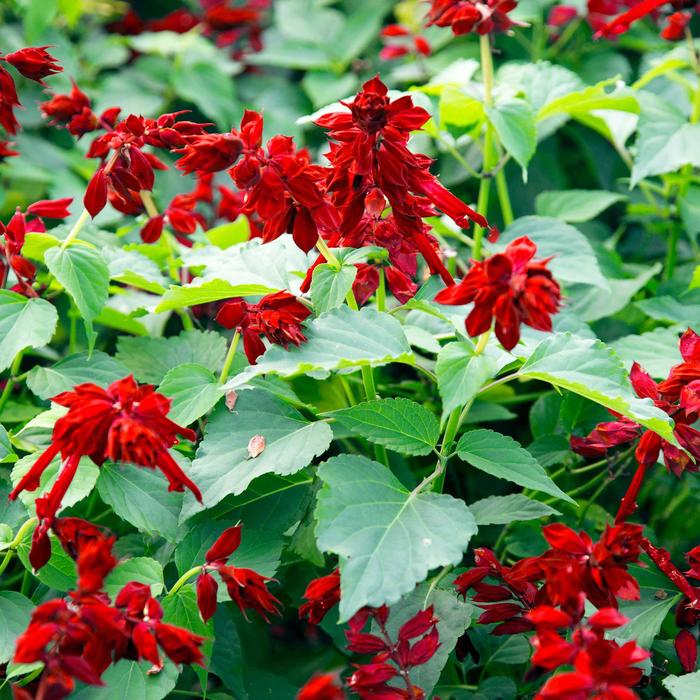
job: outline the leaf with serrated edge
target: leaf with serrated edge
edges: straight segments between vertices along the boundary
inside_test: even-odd
[[[473,517],[464,502],[445,494],[407,491],[387,467],[363,457],[352,455],[342,455],[332,458],[319,467],[318,474],[324,484],[318,497],[316,512],[318,545],[321,550],[337,554],[340,559],[341,585],[340,620],[345,621],[365,605],[375,607],[396,602],[427,576],[430,569],[460,562],[464,551],[477,530]]]
[[[159,392],[172,399],[172,404],[168,415],[169,419],[181,425],[188,425],[208,412],[216,404],[223,394],[216,376],[208,368],[192,363],[186,363],[168,371],[159,387]]]

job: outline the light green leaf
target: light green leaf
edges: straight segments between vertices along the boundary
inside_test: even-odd
[[[93,383],[105,388],[113,382],[126,376],[129,372],[126,366],[116,359],[100,351],[94,351],[90,356],[86,353],[82,353],[71,355],[48,367],[35,366],[30,372],[27,378],[27,385],[34,394],[40,398],[46,400],[55,396],[62,392],[71,390],[77,385],[84,383]]]
[[[525,173],[529,162],[535,153],[537,142],[537,133],[533,111],[529,104],[523,100],[512,99],[508,101],[486,108],[487,115],[496,132],[503,147],[510,154],[521,167]]]
[[[483,103],[473,97],[466,94],[461,90],[456,87],[446,86],[442,91],[440,95],[439,107],[440,123],[449,124],[462,127],[474,126],[479,124],[485,119],[485,111]]]
[[[535,458],[512,438],[491,430],[480,429],[466,432],[458,442],[456,452],[460,459],[498,478],[505,479],[522,486],[555,496],[571,503],[576,503],[553,482]]]
[[[310,291],[311,299],[314,305],[314,311],[318,315],[342,305],[348,293],[351,289],[358,270],[352,265],[342,265],[338,270],[328,264],[321,264],[316,267],[313,273]]]
[[[255,284],[240,284],[236,285],[219,279],[211,280],[197,280],[193,283],[185,286],[179,286],[171,285],[154,311],[161,312],[193,306],[236,297],[262,295],[279,290],[268,286]]]
[[[7,369],[12,363],[16,355],[27,348],[39,348],[49,343],[53,335],[58,318],[55,308],[48,302],[39,298],[33,298],[29,299],[17,293],[5,290],[0,290],[0,371]]]
[[[228,494],[241,494],[256,477],[266,474],[290,475],[302,469],[329,447],[332,437],[332,431],[326,422],[309,422],[295,409],[270,393],[258,389],[240,392],[233,413],[222,404],[208,420],[204,438],[198,448],[190,476],[202,491],[204,507],[216,506]],[[251,458],[248,451],[249,440],[260,434],[265,440],[264,450],[257,457]],[[186,496],[184,511],[190,515],[200,509],[194,499]]]
[[[172,399],[172,404],[168,417],[175,422],[185,426],[190,424],[213,408],[222,395],[221,387],[216,376],[208,368],[192,363],[186,363],[169,370],[159,388],[160,392]]]
[[[153,664],[146,661],[140,662],[122,659],[109,667],[102,676],[103,686],[84,686],[76,690],[71,696],[71,700],[161,700],[167,696],[176,685],[179,672],[175,665],[167,661],[161,671],[155,674],[150,673]]]
[[[244,242],[248,240],[250,236],[250,226],[248,220],[245,216],[241,215],[234,221],[225,223],[209,229],[205,233],[207,239],[214,245],[222,249],[226,249]]]
[[[614,204],[628,199],[623,195],[603,190],[565,190],[561,191],[546,191],[537,195],[535,202],[535,209],[538,216],[555,218],[570,223],[574,223],[590,221]]]
[[[685,303],[671,296],[658,296],[651,298],[642,300],[635,302],[635,306],[652,319],[682,326],[692,326],[697,323],[697,319],[700,318],[700,304]]]
[[[662,680],[663,685],[673,698],[675,700],[700,700],[700,670],[696,672],[680,676],[670,675]]]
[[[477,530],[473,517],[464,503],[448,495],[431,492],[409,492],[386,467],[363,457],[352,455],[342,455],[332,458],[319,467],[318,474],[324,484],[318,497],[316,512],[318,545],[321,550],[336,553],[340,559],[341,585],[340,620],[345,621],[364,605],[377,606],[396,603],[435,567],[459,563],[470,540]]]
[[[135,581],[149,585],[153,596],[159,596],[164,590],[163,566],[157,561],[148,557],[134,557],[120,562],[105,579],[104,590],[114,599],[118,593],[128,582]]]
[[[640,646],[646,649],[650,649],[653,642],[660,630],[663,622],[668,613],[680,600],[682,594],[670,595],[661,600],[656,597],[657,591],[643,590],[640,594],[641,600],[623,602],[619,612],[631,619],[628,623],[616,630],[612,634],[614,638],[624,641],[634,640]]]
[[[679,206],[683,225],[687,234],[691,239],[695,240],[700,232],[700,187],[691,185],[683,195],[679,197]]]
[[[430,453],[435,447],[440,437],[440,426],[434,415],[422,405],[405,398],[389,398],[361,403],[346,409],[335,411],[329,414],[345,427],[374,443],[382,445],[400,453],[412,455],[424,455]]]
[[[93,350],[96,334],[93,328],[93,321],[100,313],[108,301],[109,271],[105,262],[99,251],[94,248],[83,245],[72,245],[66,248],[54,247],[45,252],[45,261],[49,270],[72,298],[78,309],[85,326],[89,349]]]
[[[512,494],[505,496],[491,496],[470,504],[469,507],[473,514],[477,525],[507,524],[511,522],[536,519],[553,515],[561,515],[558,511],[545,504],[527,497],[521,494]]]
[[[101,468],[97,486],[101,499],[114,510],[117,515],[141,531],[151,535],[159,535],[172,542],[178,542],[183,534],[178,522],[183,498],[182,493],[168,491],[167,481],[157,471],[131,465],[117,465],[107,462]]]
[[[554,334],[539,344],[520,370],[521,376],[544,381],[578,394],[623,415],[653,431],[671,443],[677,444],[673,433],[674,421],[664,412],[654,406],[650,399],[640,399],[633,393],[627,373],[620,359],[613,350],[597,340],[584,339],[567,334]]]
[[[102,255],[106,262],[108,267],[110,279],[140,289],[160,295],[165,292],[165,279],[154,261],[135,250],[128,250],[121,248],[113,248],[107,247],[102,250]]]
[[[681,360],[679,352],[679,335],[677,331],[669,328],[658,328],[650,332],[639,335],[631,335],[625,336],[613,342],[611,346],[629,369],[635,360],[655,378],[661,379],[666,378],[672,366],[678,364]]]
[[[16,640],[26,629],[35,606],[33,602],[20,593],[8,590],[9,591],[0,591],[0,663],[5,664],[10,661],[14,654]]]
[[[169,371],[184,363],[200,364],[216,374],[222,369],[227,350],[226,337],[213,331],[205,331],[191,330],[172,337],[164,338],[132,338],[124,336],[120,337],[117,343],[117,357],[134,375],[137,381],[159,385]]]
[[[614,110],[635,113],[639,113],[639,105],[634,95],[630,92],[607,92],[605,88],[616,82],[614,78],[585,88],[581,90],[569,93],[550,101],[538,111],[537,117],[538,122],[555,115],[564,114],[574,117],[584,116],[598,110]]]

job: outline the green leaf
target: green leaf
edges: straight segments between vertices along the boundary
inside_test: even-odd
[[[248,220],[245,216],[241,215],[234,221],[226,223],[209,229],[204,233],[208,240],[215,246],[222,249],[226,249],[244,242],[248,240],[250,236],[250,226]]]
[[[556,219],[537,216],[527,216],[518,219],[504,230],[497,246],[491,246],[495,250],[501,250],[508,243],[522,236],[528,236],[537,246],[537,259],[553,257],[548,266],[557,281],[569,284],[575,283],[595,286],[608,289],[608,284],[600,269],[596,256],[587,238],[574,227]]]
[[[269,286],[257,284],[234,284],[218,279],[211,280],[198,280],[191,284],[184,286],[171,285],[165,293],[156,308],[155,312],[164,312],[236,297],[259,295],[264,295],[278,290]]]
[[[168,485],[164,477],[157,471],[131,465],[118,465],[107,463],[102,466],[97,484],[97,489],[102,500],[113,509],[116,514],[142,532],[152,535],[159,535],[172,542],[178,542],[183,534],[178,522],[183,498],[182,493],[167,491]]]
[[[678,201],[683,225],[687,234],[691,239],[696,240],[700,231],[700,187],[691,185],[683,195],[679,197]]]
[[[446,86],[440,95],[439,108],[439,115],[441,123],[464,127],[479,125],[485,119],[485,109],[483,103],[473,97],[466,94],[461,90],[456,87]]]
[[[512,438],[491,430],[479,429],[465,433],[459,440],[456,451],[459,458],[477,468],[498,478],[508,480],[521,486],[549,494],[572,503],[576,503],[553,482],[542,467],[531,454]]]
[[[104,589],[110,597],[115,598],[119,591],[129,582],[136,581],[150,586],[152,595],[156,597],[160,595],[164,589],[163,566],[157,561],[148,557],[134,557],[120,562],[105,580]]]
[[[104,686],[84,686],[75,691],[71,696],[71,700],[162,700],[175,688],[179,671],[175,665],[167,661],[161,671],[155,674],[149,673],[153,665],[148,661],[139,662],[122,659],[109,667],[101,677]]]
[[[581,117],[597,110],[614,110],[633,113],[639,113],[639,105],[636,98],[631,92],[623,93],[608,93],[605,88],[617,80],[613,78],[585,88],[581,90],[569,93],[550,101],[540,109],[537,115],[537,120],[541,121],[555,115],[565,114],[574,117]]]
[[[322,550],[337,554],[340,559],[341,585],[340,620],[345,621],[363,606],[392,605],[407,593],[435,567],[459,563],[470,540],[477,530],[473,517],[463,502],[448,495],[431,492],[408,492],[388,468],[364,457],[340,454],[319,466],[318,475],[323,482],[316,509],[318,547]]]
[[[28,625],[30,617],[35,607],[33,602],[20,593],[13,591],[0,591],[0,664],[5,664],[10,661],[14,654],[16,639],[24,632]]]
[[[132,338],[124,336],[120,337],[117,343],[117,357],[134,375],[137,381],[159,385],[169,371],[184,363],[192,363],[202,365],[212,372],[217,373],[222,369],[227,349],[226,338],[220,334],[212,331],[191,330],[169,338]]]
[[[537,142],[537,133],[533,111],[529,104],[523,100],[510,99],[511,100],[486,108],[487,115],[496,132],[503,147],[515,160],[521,167],[525,173],[529,162],[535,153]]]
[[[386,627],[390,636],[395,639],[402,625],[414,616],[419,611],[432,605],[439,621],[437,626],[440,642],[440,646],[432,658],[426,663],[410,669],[410,676],[414,685],[421,688],[427,697],[431,697],[433,689],[439,678],[440,674],[457,642],[471,622],[474,607],[461,601],[451,592],[424,584],[419,586],[411,593],[392,606]],[[373,625],[372,632],[377,633],[376,625]]]
[[[45,252],[45,261],[48,269],[73,299],[84,323],[90,351],[94,346],[96,334],[93,328],[93,321],[100,313],[108,301],[109,271],[105,262],[99,251],[94,248],[83,245],[72,245],[66,248],[54,247]]]
[[[318,315],[342,305],[348,293],[351,289],[358,269],[351,265],[343,265],[337,269],[328,264],[321,264],[316,267],[313,273],[310,293],[316,315]]]
[[[336,411],[330,414],[334,418],[343,426],[364,437],[371,442],[382,445],[400,453],[411,455],[427,455],[435,448],[440,436],[439,422],[432,413],[420,404],[405,398],[389,398],[365,402],[349,408]]]
[[[165,279],[154,261],[135,250],[128,250],[121,248],[111,248],[107,247],[102,250],[102,255],[106,262],[108,267],[110,279],[120,283],[160,295],[165,292]]]
[[[205,116],[213,120],[221,130],[228,131],[238,115],[239,107],[236,101],[234,91],[234,84],[230,76],[215,62],[200,62],[194,63],[176,62],[170,78],[170,85],[178,96],[196,105]]]
[[[5,428],[0,423],[0,463],[14,461],[16,457],[10,437]]]
[[[627,641],[633,640],[640,646],[646,649],[650,649],[655,637],[659,632],[663,622],[669,612],[680,600],[682,594],[670,595],[661,600],[656,597],[657,591],[643,590],[640,594],[641,600],[623,602],[620,612],[631,620],[628,623],[613,632],[612,636],[616,639]]]
[[[674,422],[666,413],[655,407],[650,399],[640,399],[633,393],[627,373],[619,357],[600,341],[580,338],[567,334],[552,334],[540,343],[519,371],[521,376],[544,381],[578,394],[623,415],[655,432],[673,444],[677,444],[673,432]]]
[[[162,621],[186,629],[206,639],[202,647],[202,652],[207,662],[211,657],[213,639],[213,620],[205,623],[200,616],[197,605],[195,592],[191,584],[182,588],[174,595],[165,597],[162,601],[164,617]]]
[[[675,700],[700,700],[700,670],[696,672],[680,676],[670,675],[662,680],[663,685],[673,698]]]
[[[221,387],[216,376],[208,368],[192,363],[186,363],[169,370],[159,388],[160,392],[172,399],[172,404],[168,417],[175,422],[181,425],[189,425],[212,409],[222,395]]]
[[[477,525],[507,524],[511,522],[536,519],[553,515],[561,515],[558,511],[545,504],[520,494],[513,494],[505,496],[491,496],[470,504],[469,507],[473,514]]]
[[[667,377],[671,367],[681,362],[679,351],[679,335],[677,331],[669,328],[658,328],[652,331],[638,335],[627,335],[612,342],[611,346],[620,358],[625,362],[625,366],[630,367],[635,360],[655,378],[663,379]]]
[[[51,548],[51,556],[49,560],[34,576],[42,583],[48,587],[63,592],[75,589],[77,580],[75,563],[63,549],[57,538],[51,534],[50,538]],[[28,533],[21,543],[17,550],[20,561],[28,571],[32,572],[33,568],[29,560],[29,554],[31,546],[31,533]]]
[[[190,476],[202,492],[204,506],[208,508],[216,504],[229,494],[241,494],[256,477],[266,474],[290,475],[302,469],[329,447],[332,437],[332,431],[326,422],[309,422],[298,411],[270,393],[255,389],[240,392],[233,413],[224,404],[214,412],[208,421],[204,437],[198,448]],[[254,458],[249,457],[248,446],[250,439],[261,434],[265,441],[264,451]],[[199,509],[193,497],[187,496],[185,500],[185,512],[191,514]]]
[[[355,311],[346,306],[329,311],[305,326],[307,341],[298,347],[292,346],[287,350],[279,346],[272,345],[258,361],[257,365],[248,368],[227,383],[226,389],[234,388],[261,374],[274,373],[287,378],[315,371],[354,368],[364,366],[378,366],[393,362],[413,363],[413,355],[400,323],[395,318],[370,308]]]
[[[664,322],[686,326],[692,326],[697,323],[697,320],[700,316],[700,304],[686,304],[676,298],[669,296],[659,296],[642,300],[635,302],[635,306],[645,314],[653,319]]]
[[[85,353],[74,354],[62,359],[50,367],[35,366],[30,372],[27,378],[27,384],[31,391],[41,399],[47,400],[65,391],[71,390],[77,385],[84,383],[92,383],[102,387],[106,387],[113,382],[126,376],[129,372],[126,366],[116,359],[100,351],[94,351],[91,356]]]
[[[250,667],[246,663],[243,644],[237,628],[235,618],[230,606],[219,606],[213,618],[214,630],[214,642],[211,660],[211,671],[219,677],[227,688],[234,696],[235,700],[249,700],[249,696],[245,690],[244,679]]]
[[[58,318],[55,308],[48,302],[39,298],[28,299],[20,294],[5,290],[0,290],[0,371],[7,369],[12,363],[16,355],[27,348],[39,348],[49,343],[54,333]]]
[[[670,102],[650,93],[640,92],[640,98],[642,109],[639,119],[636,155],[631,175],[630,188],[635,186],[646,177],[677,171],[685,165],[700,166],[700,124],[690,124],[686,116]]]
[[[58,9],[59,0],[28,0],[23,6],[23,13],[22,13],[25,36],[27,44],[32,45],[36,44],[46,30],[52,23],[56,17]]]
[[[603,190],[565,190],[561,191],[546,191],[537,195],[535,202],[535,209],[538,216],[555,218],[568,223],[574,223],[590,221],[614,204],[628,199],[623,195]]]

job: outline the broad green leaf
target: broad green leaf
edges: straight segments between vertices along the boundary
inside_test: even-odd
[[[558,511],[545,504],[527,497],[521,494],[512,494],[505,496],[491,496],[470,504],[469,507],[473,514],[477,525],[507,524],[511,522],[536,519],[553,515],[561,515]]]
[[[214,641],[210,665],[211,671],[221,679],[229,691],[233,693],[235,700],[250,700],[244,685],[244,680],[250,667],[246,664],[243,643],[239,634],[234,614],[229,606],[219,606],[213,618],[214,632]]]
[[[493,250],[501,250],[508,243],[522,236],[528,236],[537,246],[537,259],[552,257],[548,267],[558,282],[568,284],[578,283],[608,289],[608,284],[600,269],[596,256],[587,238],[572,226],[554,218],[535,216],[527,216],[518,219],[504,230],[497,246],[493,246]]]
[[[321,550],[337,554],[340,559],[341,585],[340,620],[345,621],[363,606],[392,605],[424,579],[431,569],[449,564],[458,564],[471,538],[477,530],[473,517],[464,503],[448,495],[431,492],[409,492],[387,468],[364,457],[352,455],[341,455],[332,458],[319,467],[318,474],[323,483],[318,499],[316,511],[318,545]]]
[[[172,542],[178,542],[183,534],[178,522],[183,498],[181,493],[168,491],[168,482],[157,471],[132,465],[117,465],[107,462],[101,468],[97,486],[100,497],[119,516],[142,532],[152,535],[159,535]]]
[[[483,103],[471,96],[466,94],[461,90],[456,87],[446,86],[440,95],[439,110],[440,122],[462,127],[467,127],[480,124],[485,119],[485,111]]]
[[[18,592],[9,590],[0,592],[0,663],[5,664],[10,661],[14,654],[16,640],[27,628],[31,614],[35,607],[33,602]]]
[[[128,250],[121,248],[111,248],[107,247],[102,250],[102,255],[107,264],[110,279],[120,283],[160,295],[165,292],[165,279],[154,261],[135,250]]]
[[[646,177],[677,171],[685,165],[700,166],[700,125],[689,123],[687,117],[673,104],[650,93],[640,92],[640,98],[642,109],[639,120],[638,135],[636,143],[637,150],[630,182],[631,189]]]
[[[6,429],[0,423],[0,463],[14,461],[16,458],[10,437]]]
[[[470,624],[474,607],[461,601],[451,592],[424,584],[419,586],[411,593],[392,606],[387,623],[387,630],[392,638],[396,638],[402,625],[414,616],[419,611],[432,605],[438,621],[437,628],[440,641],[440,645],[436,653],[427,663],[414,667],[410,672],[412,683],[423,690],[427,697],[431,697],[433,689],[439,678],[440,674],[459,638]],[[376,625],[373,625],[372,632],[377,633]]]
[[[91,492],[98,478],[99,468],[87,457],[83,457],[80,461],[76,474],[62,500],[62,508],[66,508],[80,501]],[[61,470],[62,460],[60,455],[55,457],[41,475],[39,487],[33,491],[23,491],[18,497],[28,509],[33,510],[33,506],[36,499],[47,494],[55,483]],[[22,458],[15,463],[10,476],[12,482],[15,487],[22,477],[26,475],[39,457],[40,453],[36,452]]]
[[[218,279],[211,280],[198,280],[186,286],[179,286],[171,285],[154,311],[161,312],[193,306],[236,297],[258,295],[264,295],[278,290],[268,286],[255,284],[234,284]]]
[[[673,444],[677,443],[673,434],[674,421],[664,412],[654,406],[650,399],[640,399],[633,393],[627,373],[619,357],[600,341],[580,338],[567,334],[554,334],[538,345],[519,371],[521,376],[544,381],[578,394],[623,415],[655,432]]]
[[[644,72],[632,86],[633,89],[640,90],[656,78],[666,74],[669,72],[684,68],[689,65],[689,61],[688,57],[680,57],[667,55],[651,61],[652,67]]]
[[[63,592],[76,589],[76,567],[74,562],[61,546],[57,538],[51,534],[50,538],[51,548],[51,556],[49,560],[39,571],[34,574],[39,581],[48,587]],[[33,568],[29,560],[29,554],[31,546],[31,531],[23,540],[17,550],[18,557],[26,569],[31,572]]]
[[[118,593],[128,582],[135,581],[149,585],[153,596],[159,596],[164,589],[163,566],[157,561],[148,557],[133,557],[120,562],[105,579],[104,590],[114,599]]]
[[[395,318],[367,307],[355,312],[345,305],[332,310],[308,323],[305,327],[306,342],[300,346],[287,349],[274,345],[268,349],[255,366],[250,367],[229,381],[225,388],[234,388],[261,374],[274,373],[287,378],[315,371],[343,369],[365,366],[378,366],[393,362],[413,363],[414,358],[400,323]]]
[[[439,352],[435,369],[437,376],[438,388],[443,405],[442,414],[444,418],[456,408],[465,405],[474,398],[485,383],[494,378],[497,373],[504,365],[503,356],[499,356],[489,348],[484,352],[478,355],[474,354],[474,345],[469,342],[454,342],[446,345]]]
[[[382,445],[400,453],[411,455],[424,455],[430,453],[435,447],[440,437],[440,427],[437,419],[430,411],[420,404],[405,398],[389,398],[361,403],[352,407],[336,411],[330,414],[334,418],[343,426],[364,437],[371,442]]]
[[[205,664],[210,659],[213,645],[213,621],[203,622],[197,606],[195,591],[191,585],[187,585],[171,596],[167,596],[162,600],[163,610],[163,621],[170,624],[186,629],[206,639],[202,647],[202,651],[205,658]]]
[[[168,371],[159,387],[159,391],[172,399],[172,405],[168,417],[175,422],[185,426],[190,424],[213,408],[222,395],[221,387],[216,376],[208,369],[199,364],[187,363],[178,366]]]
[[[611,346],[624,362],[626,367],[630,367],[634,361],[638,362],[642,367],[654,377],[661,379],[666,378],[672,366],[678,364],[681,360],[679,352],[679,335],[676,330],[667,328],[658,328],[652,331],[638,335],[627,335],[612,342]]]
[[[207,239],[214,245],[222,249],[226,249],[244,242],[248,240],[250,236],[250,226],[246,216],[240,215],[235,221],[226,223],[209,229],[205,232]]]
[[[25,236],[25,241],[21,251],[23,256],[43,263],[46,250],[53,247],[62,244],[60,239],[47,232],[27,232]]]
[[[631,620],[628,623],[611,633],[614,638],[625,641],[633,640],[640,646],[646,649],[650,649],[655,637],[659,632],[666,616],[681,598],[681,594],[670,595],[661,600],[656,597],[657,591],[644,590],[640,594],[641,599],[637,601],[625,601],[621,606],[620,612]]]
[[[576,503],[553,482],[542,467],[531,454],[510,437],[491,430],[479,429],[465,433],[459,440],[456,451],[460,459],[483,471],[501,479],[505,479],[524,487],[552,495],[572,503]]]
[[[314,311],[318,315],[342,305],[353,284],[357,271],[354,265],[342,265],[338,270],[328,264],[321,264],[315,268],[312,277],[312,282],[310,291],[311,299],[314,305]]]
[[[674,700],[700,700],[700,670],[693,673],[687,674],[680,676],[670,675],[662,680],[662,684],[670,694]]]
[[[579,117],[598,110],[615,110],[634,113],[639,113],[639,105],[635,96],[630,92],[625,93],[607,92],[605,88],[614,83],[616,79],[612,79],[590,86],[578,91],[572,92],[550,101],[538,111],[537,116],[538,121],[560,114],[565,114],[574,117]]]
[[[555,218],[570,223],[574,223],[590,221],[614,204],[628,199],[623,195],[603,190],[565,190],[561,191],[546,191],[537,195],[535,202],[535,209],[538,216]]]
[[[129,369],[118,360],[100,351],[95,351],[90,355],[83,353],[71,355],[48,367],[36,366],[31,370],[27,379],[27,385],[34,394],[40,398],[46,400],[66,391],[72,390],[75,386],[84,383],[92,383],[104,387],[129,374]]]
[[[71,694],[71,700],[162,700],[172,691],[176,684],[179,672],[176,666],[166,660],[164,667],[161,671],[155,674],[150,673],[152,663],[145,661],[140,662],[122,659],[109,667],[101,677],[104,686],[82,686]]]
[[[109,271],[105,262],[99,251],[94,248],[83,245],[72,245],[66,248],[54,247],[45,252],[45,261],[49,270],[72,298],[83,320],[90,350],[95,346],[96,334],[93,328],[93,322],[108,301]]]
[[[184,363],[193,363],[201,365],[213,372],[217,373],[222,369],[227,349],[226,338],[221,334],[211,331],[191,330],[169,338],[140,338],[120,337],[117,344],[117,357],[134,375],[138,381],[156,384],[160,384],[168,372]]]
[[[533,111],[529,104],[523,100],[513,99],[493,106],[486,108],[487,115],[496,132],[503,147],[515,160],[521,167],[525,173],[529,162],[534,155],[537,143],[537,133]]]
[[[190,476],[202,492],[204,506],[208,508],[216,504],[229,494],[241,494],[255,478],[270,473],[289,475],[299,471],[328,449],[332,438],[332,431],[326,422],[309,422],[298,411],[268,392],[255,389],[240,392],[233,412],[222,404],[213,414],[208,421],[204,437],[198,448]],[[264,450],[257,457],[251,458],[248,451],[249,440],[260,434],[265,440]],[[198,509],[194,499],[186,496],[184,510],[190,514]]]
[[[355,0],[351,6],[352,10],[333,39],[325,44],[338,64],[346,68],[354,58],[358,58],[367,47],[378,35],[384,19],[393,6],[392,0]]]
[[[28,0],[23,6],[22,17],[26,41],[28,45],[33,45],[37,43],[44,32],[52,23],[56,16],[59,5],[59,0]]]
[[[27,348],[39,348],[49,343],[53,335],[58,318],[55,308],[48,302],[39,298],[33,298],[29,299],[17,293],[5,290],[0,290],[0,371],[7,369],[12,363],[16,355]]]
[[[643,313],[655,320],[685,326],[692,326],[697,324],[697,319],[700,318],[700,303],[684,303],[680,300],[670,296],[659,296],[635,302],[635,306],[640,309]]]
[[[700,230],[700,187],[691,185],[683,195],[679,199],[678,203],[684,228],[686,233],[691,239],[696,240]]]

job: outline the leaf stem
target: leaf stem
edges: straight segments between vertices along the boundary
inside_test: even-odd
[[[4,388],[0,397],[0,414],[1,414],[10,398],[16,381],[18,372],[20,368],[23,356],[23,351],[20,351],[15,357],[10,369],[10,375],[7,380]]]
[[[65,240],[61,243],[60,248],[61,250],[65,250],[68,246],[78,235],[90,217],[88,210],[84,208],[79,217],[71,229]]]
[[[201,565],[192,568],[184,573],[175,583],[165,596],[165,598],[170,598],[176,593],[192,578],[196,575],[203,569]]]
[[[25,535],[29,530],[33,526],[38,522],[36,516],[26,520],[20,528],[11,542],[5,556],[0,564],[0,575],[4,572],[8,565],[14,553],[23,540]]]
[[[226,357],[225,358],[224,364],[219,377],[219,383],[224,385],[227,380],[235,355],[240,338],[240,331],[236,329],[229,345]]]

